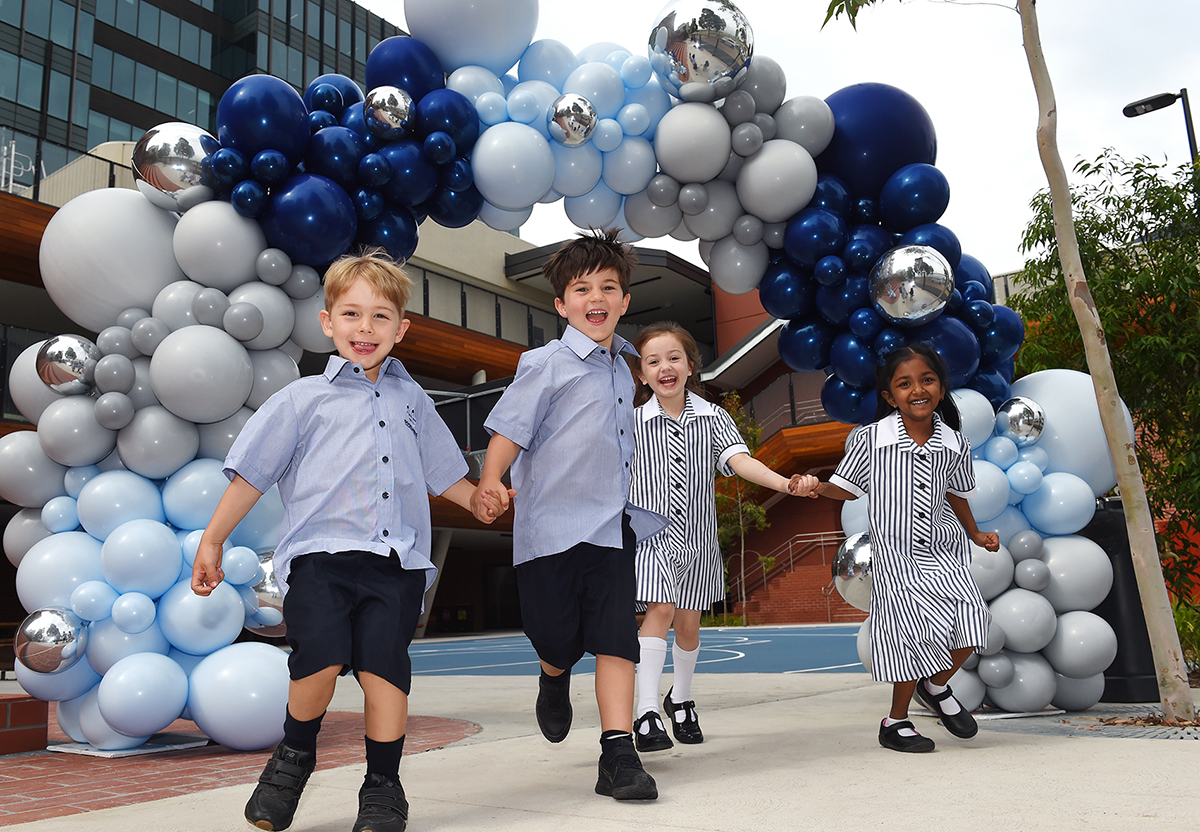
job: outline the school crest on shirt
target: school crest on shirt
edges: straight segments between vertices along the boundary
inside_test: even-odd
[[[417,427],[417,415],[415,410],[412,405],[406,405],[406,412],[404,420],[405,425],[411,430],[414,436],[419,438]]]

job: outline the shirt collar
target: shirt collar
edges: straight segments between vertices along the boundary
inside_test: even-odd
[[[572,325],[567,325],[560,340],[574,352],[579,358],[583,359],[602,347]],[[613,354],[625,354],[635,358],[639,357],[637,351],[628,341],[618,334],[614,332],[611,347]]]
[[[897,410],[877,422],[876,443],[877,447],[900,444],[902,435],[906,441],[916,446],[903,431],[901,416]],[[934,413],[935,436],[942,446],[954,452],[961,452],[962,446],[958,433],[947,426],[939,414]]]
[[[331,382],[339,375],[350,371],[349,368],[356,366],[362,366],[353,363],[339,355],[333,354],[328,359],[326,368],[323,374],[327,380]],[[391,375],[406,380],[415,382],[399,360],[390,354],[381,365],[381,375]]]
[[[688,390],[686,392],[685,413],[688,404],[690,404],[694,415],[698,417],[714,415],[715,407],[712,403]],[[650,400],[639,410],[643,422],[648,422],[659,416],[667,417],[657,397],[652,394]]]

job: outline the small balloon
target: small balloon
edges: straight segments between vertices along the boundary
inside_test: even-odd
[[[832,569],[835,586],[845,601],[857,609],[867,612],[870,608],[872,552],[868,533],[861,532],[848,537],[842,544],[833,558]]]
[[[576,93],[567,93],[556,98],[546,114],[548,130],[552,139],[565,146],[572,147],[585,143],[591,138],[599,119],[593,106],[585,97]]]

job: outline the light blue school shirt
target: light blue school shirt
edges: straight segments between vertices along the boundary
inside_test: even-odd
[[[428,494],[440,495],[469,471],[461,450],[428,396],[393,356],[386,359],[374,384],[368,379],[362,366],[332,355],[323,374],[298,379],[269,398],[250,418],[234,442],[225,461],[224,472],[231,480],[235,473],[263,493],[277,482],[284,510],[273,566],[281,592],[286,592],[291,560],[300,555],[317,552],[369,551],[386,557],[395,549],[405,569],[425,569],[427,590],[437,573],[430,559],[432,536]]]
[[[562,337],[521,355],[515,377],[485,421],[487,431],[504,436],[522,448],[511,468],[512,486],[515,490],[513,548],[514,565],[565,551],[582,542],[613,548],[622,548],[622,517],[627,510],[639,539],[662,529],[665,519],[628,503],[634,445],[634,380],[622,353],[637,358],[636,349],[618,334],[613,336],[611,352],[568,325]]]

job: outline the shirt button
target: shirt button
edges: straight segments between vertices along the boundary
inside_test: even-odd
[[[381,420],[379,422],[379,426],[381,427],[385,427],[386,425],[385,421]]]
[[[354,373],[358,373],[360,372],[360,368],[358,367],[354,367],[353,370]]]
[[[378,397],[381,395],[379,391],[375,391],[375,396]]]
[[[382,463],[388,463],[389,461],[389,457],[387,456],[382,457]]]
[[[619,431],[620,435],[624,436],[624,431],[623,429]]]
[[[623,403],[623,398],[618,397],[618,403]]]
[[[681,435],[680,434],[677,430],[673,430],[672,433],[673,435],[677,437]]]
[[[917,516],[921,519],[925,519],[927,515],[926,514],[926,513],[922,511],[923,512],[918,512]]]
[[[389,535],[389,531],[386,529],[384,529],[382,533],[384,535],[383,536],[387,537]]]
[[[916,542],[920,545],[926,545],[928,541],[927,540],[923,538],[919,538]]]
[[[390,495],[389,492],[383,492],[382,497],[384,500],[389,499]]]

